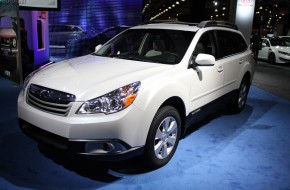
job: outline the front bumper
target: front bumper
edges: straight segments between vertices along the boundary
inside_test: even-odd
[[[46,144],[67,152],[80,155],[86,157],[92,158],[97,160],[110,161],[117,161],[124,160],[141,155],[144,151],[144,147],[137,147],[133,148],[126,144],[126,143],[119,140],[110,139],[106,140],[70,140],[65,138],[46,131],[35,126],[19,118],[19,125],[22,131],[29,137],[37,141],[38,142]],[[122,146],[126,148],[122,151],[112,152],[112,147],[109,146],[117,144]],[[99,154],[95,148],[98,148]]]
[[[287,55],[279,54],[278,59],[276,62],[279,63],[290,63],[290,55]]]
[[[130,157],[134,157],[143,153],[143,148],[145,144],[149,128],[142,120],[143,112],[133,105],[118,113],[106,115],[104,114],[94,114],[90,115],[80,114],[75,114],[82,103],[83,102],[75,102],[71,108],[70,112],[66,117],[50,114],[35,108],[26,103],[25,95],[21,92],[18,98],[18,114],[20,127],[27,135],[40,142],[52,145],[60,149],[64,150],[85,156],[89,156],[101,160],[122,160]]]

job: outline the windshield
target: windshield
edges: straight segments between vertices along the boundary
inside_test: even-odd
[[[153,62],[165,64],[176,64],[180,62],[189,46],[192,40],[195,33],[193,32],[176,30],[160,29],[129,29],[111,40],[105,44],[94,54],[100,56],[134,60],[141,61]]]
[[[290,46],[290,42],[283,38],[284,39],[280,38],[272,38],[274,39],[270,39],[270,41],[272,46]]]

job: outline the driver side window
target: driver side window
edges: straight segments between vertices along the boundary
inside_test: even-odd
[[[267,44],[266,45],[266,47],[270,47],[270,45],[268,41],[266,40],[265,39],[263,43]]]

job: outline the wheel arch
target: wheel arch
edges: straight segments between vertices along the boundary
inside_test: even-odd
[[[277,57],[275,53],[272,51],[268,54],[268,59],[267,59],[270,64],[271,62],[270,58],[271,60],[271,56],[274,56],[274,60],[273,61],[275,62],[271,64],[275,64],[277,61],[276,62]]]
[[[251,79],[252,79],[251,75],[249,71],[247,71],[244,75],[242,79],[243,81],[245,79],[246,80],[248,85],[252,84],[251,83]]]
[[[181,134],[183,134],[184,130],[185,123],[186,119],[186,109],[185,105],[183,101],[180,97],[176,96],[172,96],[174,97],[171,97],[164,101],[159,108],[159,109],[165,106],[171,106],[175,108],[178,112],[180,116],[181,122]]]

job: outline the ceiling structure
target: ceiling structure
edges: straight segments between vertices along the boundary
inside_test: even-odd
[[[230,5],[232,0],[178,0],[144,0],[144,4],[142,13],[143,15],[143,20],[155,20],[153,19],[164,20],[171,19],[184,21],[186,17],[188,22],[196,16],[200,17],[200,19],[204,19],[223,20],[229,21],[230,13]],[[254,23],[254,28],[262,28],[270,31],[276,29],[279,23],[284,23],[284,25],[290,25],[290,0],[256,0],[255,8]],[[193,14],[194,11],[197,14]]]

